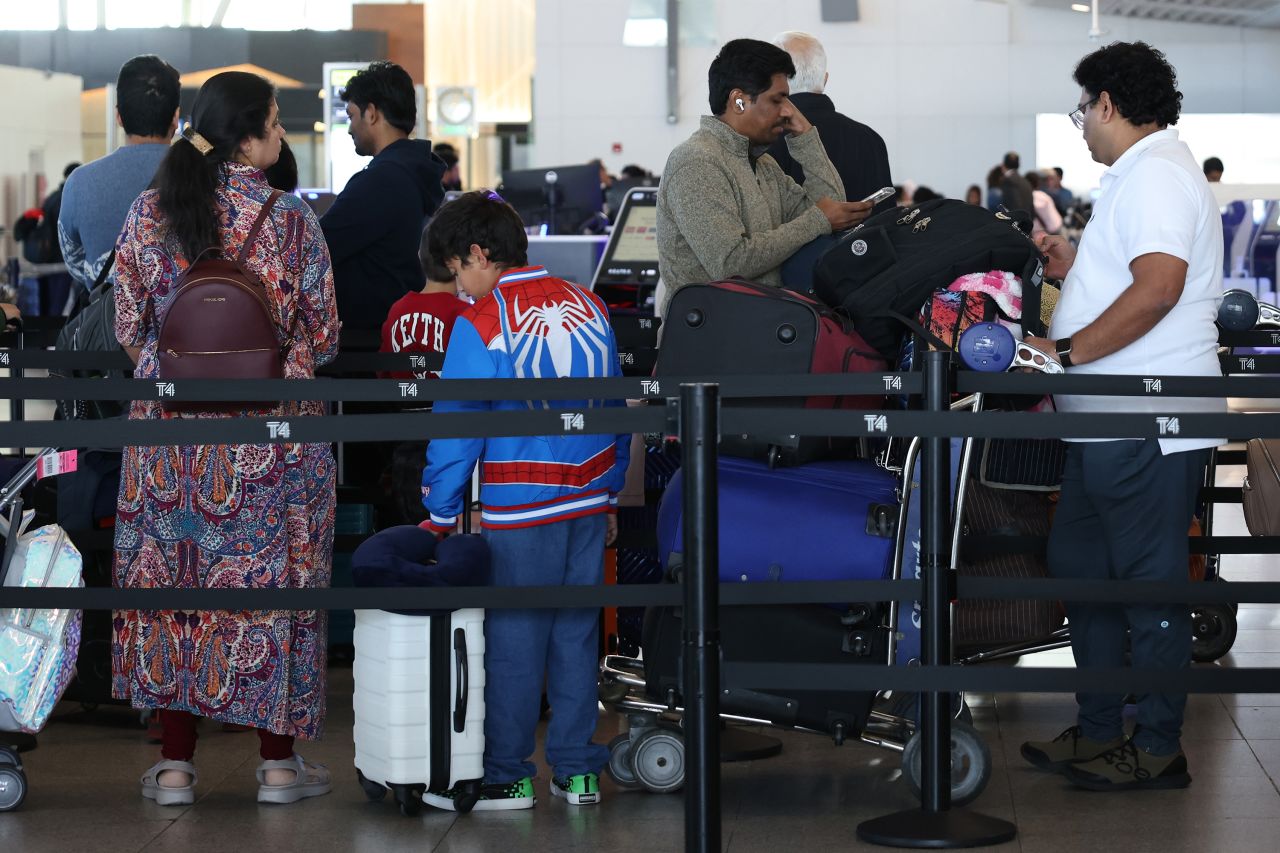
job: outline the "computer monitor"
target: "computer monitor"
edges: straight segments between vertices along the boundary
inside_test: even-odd
[[[298,196],[311,207],[317,217],[323,216],[334,203],[337,196],[328,189],[322,188],[300,188],[295,191]]]
[[[499,192],[519,213],[526,226],[543,227],[546,234],[579,234],[589,230],[601,217],[604,205],[598,166],[591,164],[508,171],[503,173]]]
[[[650,376],[656,359],[659,318],[655,317],[659,275],[657,244],[657,189],[650,187],[632,188],[623,199],[611,234],[592,282],[592,288],[608,305],[619,349],[619,355],[624,375]]]
[[[592,289],[612,308],[638,309],[653,315],[655,293],[659,279],[657,240],[657,187],[638,187],[630,190],[622,201],[613,229],[592,282]]]

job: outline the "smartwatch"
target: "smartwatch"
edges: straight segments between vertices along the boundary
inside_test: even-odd
[[[1055,341],[1055,349],[1061,364],[1065,369],[1073,366],[1070,356],[1072,348],[1072,340],[1069,336]]]

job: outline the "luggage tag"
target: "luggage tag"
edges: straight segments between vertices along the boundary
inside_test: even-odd
[[[36,480],[40,480],[47,477],[76,471],[78,466],[78,451],[73,449],[61,451],[51,450],[42,455],[37,462]]]

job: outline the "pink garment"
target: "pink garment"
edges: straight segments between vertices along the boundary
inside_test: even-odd
[[[947,289],[951,291],[975,291],[985,293],[992,297],[1002,313],[1013,319],[1020,319],[1022,314],[1021,280],[1017,275],[1006,271],[995,270],[982,273],[974,273],[965,275],[952,282]]]

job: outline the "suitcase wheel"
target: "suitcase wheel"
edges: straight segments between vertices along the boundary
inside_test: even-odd
[[[15,810],[20,807],[25,798],[27,790],[27,782],[26,777],[16,753],[4,747],[0,747],[0,813]]]
[[[648,790],[655,793],[670,793],[680,789],[683,785],[685,773],[685,746],[683,736],[677,728],[660,725],[640,735],[630,747],[631,762],[637,781]]]
[[[460,782],[458,786],[460,790],[454,801],[455,810],[460,814],[465,814],[471,811],[480,797],[482,786],[482,780],[473,780],[465,782]]]
[[[425,792],[425,786],[419,785],[393,785],[389,786],[393,792],[401,814],[407,817],[413,817],[420,813],[422,805],[422,797]]]
[[[632,761],[632,742],[630,733],[623,733],[614,738],[609,744],[610,755],[607,767],[608,773],[617,785],[624,788],[636,788],[641,787]]]
[[[953,806],[961,806],[973,801],[982,793],[989,781],[992,771],[992,762],[989,748],[974,728],[956,719],[952,722],[951,739],[951,798]],[[917,731],[907,742],[902,757],[903,774],[913,795],[921,798],[920,778],[921,774],[921,735]]]
[[[368,799],[373,802],[377,802],[383,800],[387,792],[387,788],[380,784],[368,779],[358,768],[356,771],[358,782]]]
[[[1192,648],[1192,658],[1195,662],[1204,663],[1216,661],[1230,651],[1235,641],[1238,629],[1236,612],[1230,604],[1214,603],[1202,603],[1194,606],[1192,612],[1193,641]]]

